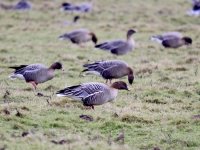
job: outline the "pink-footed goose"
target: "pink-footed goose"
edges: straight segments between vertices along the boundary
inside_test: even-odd
[[[134,79],[134,76],[132,68],[130,68],[126,62],[119,60],[109,60],[107,61],[100,61],[88,64],[83,65],[86,69],[85,68],[82,72],[90,73],[100,75],[105,79],[106,79],[106,83],[109,79],[111,83],[112,78],[113,79],[117,79],[126,76],[128,76],[128,80],[130,84],[132,84]]]
[[[184,45],[188,45],[192,44],[192,39],[189,37],[185,36],[183,37],[181,33],[177,32],[168,32],[166,33],[165,33],[161,35],[152,36],[151,39],[153,41],[155,41],[161,44],[166,48],[178,48]]]
[[[105,42],[97,45],[94,47],[96,48],[108,51],[115,55],[123,55],[131,51],[132,51],[132,50],[135,46],[135,42],[132,38],[132,35],[137,32],[136,31],[132,29],[130,29],[129,31],[128,29],[127,35],[127,39],[125,40],[117,40]]]
[[[59,62],[55,62],[49,67],[47,67],[42,64],[37,64],[25,65],[9,67],[10,68],[11,68],[16,70],[9,76],[11,79],[15,79],[16,78],[24,80],[28,83],[31,83],[36,90],[36,88],[37,84],[45,82],[52,79],[54,76],[54,71],[57,69],[62,69],[62,64]]]
[[[105,84],[96,82],[84,83],[82,84],[69,87],[66,88],[57,92],[57,96],[62,97],[68,97],[77,100],[82,101],[84,106],[89,106],[93,108],[94,110],[94,105],[101,105],[108,102],[112,101],[117,97],[118,91],[119,90],[128,90],[128,88],[125,82],[121,81],[117,81],[119,82],[115,82],[110,86],[109,86]]]
[[[91,41],[95,44],[96,44],[98,40],[95,34],[87,29],[78,29],[71,32],[67,33],[66,33],[60,36],[59,35],[59,39],[64,40],[70,40],[72,43],[80,45],[87,42]]]

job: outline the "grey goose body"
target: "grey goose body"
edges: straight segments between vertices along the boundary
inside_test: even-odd
[[[29,83],[31,83],[34,87],[35,89],[37,84],[43,83],[47,81],[52,79],[54,77],[54,73],[55,69],[62,69],[62,64],[58,62],[54,62],[50,67],[47,67],[42,64],[37,64],[25,65],[10,67],[11,68],[16,70],[10,75],[10,78],[15,79],[15,78],[22,79]]]
[[[76,44],[80,44],[85,43],[91,41],[95,44],[96,44],[98,39],[97,39],[96,35],[92,32],[86,29],[78,29],[73,31],[72,31],[68,33],[62,34],[64,35],[59,36],[59,39],[64,40],[69,40],[73,43]]]
[[[184,45],[188,45],[192,44],[192,40],[191,38],[186,36],[182,36],[182,34],[178,32],[168,32],[166,33],[165,33],[161,35],[152,36],[151,39],[153,41],[155,41],[161,44],[166,48],[178,48]]]
[[[121,81],[119,81],[114,83],[110,86],[109,86],[105,84],[96,82],[84,83],[79,85],[71,86],[57,92],[57,96],[62,97],[68,97],[77,100],[82,101],[84,106],[90,106],[94,109],[94,105],[101,105],[108,102],[112,101],[117,97],[118,91],[119,90],[128,90],[127,84]]]
[[[125,40],[117,40],[104,42],[95,46],[95,48],[96,48],[108,51],[115,55],[123,55],[129,52],[133,49],[135,45],[135,41],[132,39],[132,35],[137,32],[131,29],[129,31],[128,29],[127,35],[127,39]]]
[[[79,12],[83,13],[90,12],[92,9],[92,3],[87,2],[78,4],[74,4],[66,2],[64,2],[63,4],[62,2],[61,10],[71,12]]]
[[[126,62],[119,60],[110,60],[106,61],[98,61],[96,62],[83,65],[86,69],[85,69],[81,72],[87,72],[89,73],[101,75],[104,79],[108,80],[117,79],[126,76],[128,76],[128,80],[130,84],[132,84],[134,79],[134,76],[133,71],[128,65]]]

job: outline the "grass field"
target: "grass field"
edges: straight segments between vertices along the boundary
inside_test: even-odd
[[[40,149],[44,150],[55,149],[93,150],[108,149],[112,150],[131,149],[173,149],[196,150],[200,149],[200,46],[200,19],[196,17],[191,17],[186,15],[186,11],[191,7],[189,2],[185,0],[133,0],[96,0],[94,6],[93,12],[81,16],[80,21],[75,25],[66,26],[63,22],[67,20],[70,21],[75,14],[65,13],[58,11],[62,0],[33,0],[33,10],[26,12],[21,12],[0,10],[0,115],[0,149]],[[127,61],[134,69],[135,75],[134,85],[130,86],[131,92],[120,92],[115,102],[95,107],[95,110],[87,110],[81,103],[73,101],[67,98],[60,98],[56,97],[55,92],[60,89],[72,85],[91,81],[106,82],[102,79],[95,76],[78,77],[84,63],[109,59],[118,59]],[[92,43],[88,43],[85,48],[81,48],[68,42],[58,40],[58,36],[64,33],[79,28],[88,28],[96,33],[100,42],[111,39],[116,39],[125,38],[126,31],[131,28],[136,29],[138,32],[134,36],[137,46],[135,50],[127,55],[117,57],[103,51],[94,49]],[[7,68],[8,66],[24,64],[41,63],[49,65],[58,60],[63,63],[65,72],[58,71],[54,79],[38,86],[37,91],[49,96],[50,97],[38,97],[30,85],[18,80],[9,80],[8,75],[13,71]],[[189,47],[184,47],[177,49],[165,49],[156,43],[151,42],[148,38],[152,35],[161,33],[167,31],[178,31],[193,38],[193,45]],[[84,120],[79,117],[81,115],[89,115],[93,117],[93,121],[89,122]],[[124,142],[116,140],[117,136],[124,131]],[[122,81],[128,81],[125,77]]]

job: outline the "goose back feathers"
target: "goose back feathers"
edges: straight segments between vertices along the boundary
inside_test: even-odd
[[[71,32],[63,34],[64,35],[59,36],[59,39],[66,40],[70,40],[72,43],[77,44],[85,43],[86,42],[91,41],[95,44],[96,44],[98,40],[95,34],[86,29],[77,29],[79,30],[75,30]]]
[[[31,9],[31,4],[26,0],[20,0],[14,7],[15,10],[27,10]]]
[[[101,75],[104,79],[108,80],[117,79],[126,76],[128,76],[128,80],[130,84],[132,84],[134,79],[133,71],[128,65],[126,62],[119,60],[110,60],[108,61],[100,61],[88,64],[82,65],[87,69],[85,69],[81,72],[87,72],[89,73]]]

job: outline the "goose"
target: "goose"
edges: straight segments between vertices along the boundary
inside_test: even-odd
[[[15,69],[15,70],[9,77],[12,79],[16,79],[16,78],[24,80],[28,83],[31,83],[33,86],[35,90],[36,88],[36,86],[40,83],[42,83],[52,79],[54,76],[54,71],[57,69],[62,69],[62,64],[59,62],[55,62],[49,67],[47,67],[42,64],[34,64],[28,65],[12,66],[8,68]]]
[[[31,4],[26,0],[20,0],[13,8],[13,9],[18,10],[27,10],[31,9]]]
[[[200,14],[200,0],[193,0],[192,3],[192,10],[190,10],[186,13],[189,15],[194,16],[199,16]]]
[[[185,36],[183,37],[181,33],[177,32],[168,32],[166,33],[165,33],[161,35],[152,36],[151,39],[153,41],[155,41],[161,44],[166,48],[178,48],[184,45],[188,45],[192,44],[192,39],[189,37]]]
[[[105,103],[113,101],[117,96],[118,92],[118,90],[128,90],[127,84],[126,83],[122,81],[117,81],[119,82],[115,82],[110,86],[106,85],[106,84],[95,82],[85,83],[73,86],[71,86],[56,92],[57,96],[60,97],[67,97],[71,98],[75,100],[82,101],[84,106],[89,106],[93,108],[94,110],[94,105],[101,105]]]
[[[27,10],[31,9],[31,4],[26,0],[21,0],[14,5],[13,4],[9,5],[1,3],[0,6],[2,9],[9,10]]]
[[[87,43],[85,42],[91,41],[95,44],[96,44],[98,40],[95,34],[87,29],[79,29],[72,31],[68,33],[66,33],[60,36],[59,37],[60,40],[70,40],[72,43],[77,44],[81,46],[82,43]]]
[[[98,48],[104,50],[109,51],[113,54],[118,55],[123,55],[131,51],[132,51],[133,47],[134,49],[135,43],[133,39],[132,40],[132,36],[135,32],[136,34],[136,31],[132,29],[130,29],[129,31],[128,29],[127,36],[127,40],[116,40],[112,41],[104,42],[95,46],[95,48]]]
[[[87,2],[78,4],[74,4],[66,2],[62,3],[61,9],[62,11],[77,12],[83,12],[81,13],[85,12],[83,13],[90,12],[92,9],[92,3]]]
[[[86,69],[85,68],[82,72],[90,73],[99,75],[106,79],[106,84],[109,79],[111,83],[112,78],[113,79],[117,79],[126,76],[128,76],[128,80],[130,84],[132,84],[134,79],[133,71],[128,65],[126,62],[119,60],[110,60],[106,61],[99,61],[92,63],[83,65]]]

